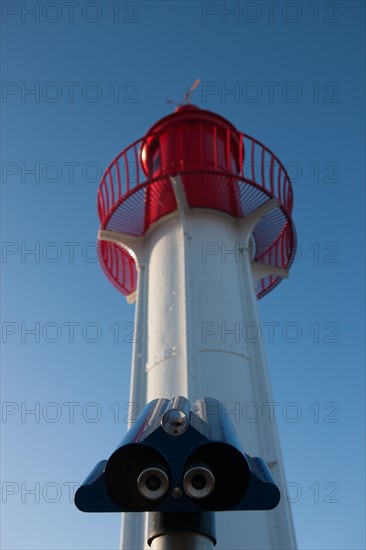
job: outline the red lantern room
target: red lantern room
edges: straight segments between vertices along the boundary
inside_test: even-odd
[[[137,141],[120,153],[107,169],[102,179],[98,194],[98,209],[102,230],[142,237],[156,221],[177,209],[177,203],[170,178],[179,175],[181,179],[189,208],[207,208],[221,211],[239,220],[251,214],[271,199],[276,199],[276,207],[266,213],[253,230],[252,239],[254,249],[253,262],[285,270],[291,265],[295,250],[295,233],[291,219],[292,205],[292,187],[287,171],[276,156],[259,141],[238,131],[233,125],[221,116],[189,104],[177,108],[175,112],[158,121],[147,133],[145,137]],[[113,284],[127,296],[135,291],[137,279],[135,257],[118,244],[100,239],[100,259],[102,267]],[[264,295],[281,281],[280,270],[271,274],[265,274],[258,284],[256,291],[259,298]]]
[[[191,105],[186,105],[177,109],[175,113],[164,118],[153,126],[148,132],[141,151],[142,167],[147,177],[151,179],[165,175],[172,176],[180,174],[183,182],[189,205],[193,207],[217,208],[231,214],[236,215],[235,187],[231,184],[232,174],[239,174],[239,134],[233,125],[220,116]]]

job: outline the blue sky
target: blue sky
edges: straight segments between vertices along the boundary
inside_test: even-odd
[[[97,229],[96,195],[101,172],[124,147],[141,137],[156,120],[172,111],[165,98],[180,99],[196,78],[202,79],[193,102],[226,117],[241,130],[266,143],[288,167],[295,195],[294,219],[300,248],[289,279],[260,301],[260,313],[285,466],[299,549],[364,549],[364,528],[364,246],[365,54],[365,11],[363,2],[104,2],[2,2],[2,173],[2,309],[2,548],[10,550],[51,549],[118,549],[119,515],[88,515],[77,512],[69,495],[97,461],[107,457],[124,434],[131,409],[128,403],[134,310],[106,279],[94,255]]]

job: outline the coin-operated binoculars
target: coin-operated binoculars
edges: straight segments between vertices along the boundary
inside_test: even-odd
[[[80,510],[87,512],[154,512],[150,516],[149,544],[155,548],[153,539],[178,532],[195,533],[209,539],[215,544],[213,515],[206,512],[237,510],[270,510],[278,505],[280,498],[280,493],[265,463],[261,458],[251,457],[242,450],[229,417],[223,404],[212,398],[199,399],[191,406],[186,398],[177,396],[172,399],[157,399],[147,404],[118,447],[108,459],[99,462],[76,492],[75,503]]]

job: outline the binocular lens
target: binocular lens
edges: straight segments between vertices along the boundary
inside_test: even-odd
[[[150,475],[146,480],[146,487],[151,491],[157,491],[161,486],[161,481],[159,477],[155,475]]]
[[[184,489],[188,496],[196,499],[200,499],[204,498],[208,496],[213,492],[215,485],[215,479],[213,474],[211,470],[206,466],[197,465],[189,468],[186,472],[183,479],[183,485]]]
[[[194,489],[198,490],[202,490],[206,487],[207,483],[207,482],[206,478],[202,475],[201,474],[197,474],[193,476],[191,480],[191,483]]]
[[[169,487],[169,480],[167,475],[164,470],[156,467],[149,467],[142,471],[138,477],[137,482],[137,486],[139,491],[142,496],[150,500],[155,500],[159,499],[164,496],[167,492]]]

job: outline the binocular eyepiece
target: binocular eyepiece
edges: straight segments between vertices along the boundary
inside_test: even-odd
[[[148,467],[141,472],[137,479],[137,486],[138,490],[143,497],[149,500],[155,501],[165,496],[168,491],[170,485],[168,476],[164,470],[158,467]]]
[[[279,502],[280,494],[265,463],[260,458],[252,457],[243,452],[225,408],[219,401],[211,398],[199,399],[192,407],[186,398],[176,397],[171,400],[159,399],[150,402],[144,409],[121,443],[108,460],[100,461],[76,492],[75,503],[80,510],[88,512],[113,512],[144,511],[187,512],[233,510],[264,510],[274,508]]]
[[[194,465],[188,468],[184,474],[182,483],[185,493],[190,497],[194,499],[201,499],[210,495],[214,489],[215,483],[215,479],[211,470],[207,467],[203,465]],[[151,466],[141,472],[137,479],[137,488],[141,495],[148,500],[155,501],[164,497],[167,493],[169,489],[170,483],[168,475],[162,468]]]
[[[190,497],[196,499],[202,499],[207,497],[212,494],[215,486],[215,478],[210,468],[204,465],[196,464],[188,468],[185,473],[183,479],[183,487],[186,494]]]

